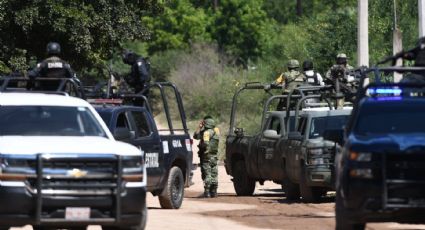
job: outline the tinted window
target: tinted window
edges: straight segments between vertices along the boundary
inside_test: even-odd
[[[343,129],[346,124],[348,120],[349,115],[341,115],[339,116],[334,116],[320,117],[312,118],[312,119],[309,138],[312,139],[320,137],[322,137],[325,130],[332,130]]]
[[[148,121],[145,114],[143,112],[139,111],[133,111],[130,113],[132,113],[134,120],[134,121],[136,125],[136,129],[138,137],[140,137],[149,136],[151,132],[149,126]]]
[[[0,106],[0,135],[12,135],[35,136],[56,136],[60,135],[65,136],[106,136],[102,128],[89,109],[82,107],[71,107],[49,106]]]
[[[404,100],[402,101],[397,101],[382,103],[367,103],[363,105],[359,113],[359,116],[354,129],[355,132],[362,135],[373,134],[411,133],[425,133],[425,107],[421,101],[408,101]]]
[[[101,117],[104,122],[109,126],[111,118],[111,113],[109,112],[101,112],[97,111],[98,113]]]
[[[130,129],[129,123],[127,118],[125,112],[121,112],[118,116],[117,119],[116,128],[125,128]]]

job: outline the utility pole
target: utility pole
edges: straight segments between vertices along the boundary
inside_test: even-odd
[[[418,0],[418,14],[419,24],[418,22],[419,28],[419,38],[424,37],[425,35],[425,0]]]
[[[403,47],[402,46],[402,34],[398,26],[397,9],[397,0],[394,0],[393,3],[393,17],[394,15],[393,24],[393,55],[394,55],[402,51]],[[402,78],[402,74],[394,72],[394,82],[399,82]],[[395,64],[395,66],[402,66],[403,62],[401,59],[398,59]]]
[[[358,29],[357,50],[357,65],[360,66],[369,66],[369,54],[368,33],[368,0],[358,0]]]

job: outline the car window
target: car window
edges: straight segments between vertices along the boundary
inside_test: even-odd
[[[151,134],[151,130],[145,113],[141,111],[132,111],[133,118],[136,125],[136,133],[137,137],[143,137],[148,136]]]
[[[117,119],[116,128],[126,128],[130,129],[129,123],[126,115],[125,112],[121,112],[120,114],[119,112]]]
[[[98,121],[93,114],[88,108],[84,107],[47,106],[0,106],[0,135],[6,136],[8,135],[31,136],[101,136],[106,137],[106,134]]]
[[[359,112],[359,116],[355,125],[354,131],[359,134],[363,135],[372,134],[386,134],[409,133],[425,133],[425,123],[424,119],[425,115],[425,108],[422,100],[413,100],[409,101],[405,100],[396,101],[381,103],[367,103],[363,105]]]
[[[277,131],[277,134],[280,134],[281,133],[281,129],[280,120],[278,117],[272,117],[272,119],[269,126],[269,129]]]
[[[325,131],[328,130],[338,130],[343,129],[346,124],[348,120],[349,115],[340,115],[338,116],[317,117],[316,117],[312,119],[311,123],[310,132],[309,138],[312,139],[320,137],[322,137]]]

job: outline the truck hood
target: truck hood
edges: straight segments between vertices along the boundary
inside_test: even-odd
[[[396,134],[363,136],[359,135],[350,135],[349,140],[349,144],[352,150],[356,151],[379,152],[424,152],[425,148],[425,133],[413,133],[411,134]]]
[[[41,153],[78,154],[111,154],[129,156],[140,155],[141,151],[132,145],[122,142],[109,139],[103,137],[83,136],[85,137],[75,136],[70,137],[44,136],[0,136],[0,153],[3,154],[26,154],[24,155]]]

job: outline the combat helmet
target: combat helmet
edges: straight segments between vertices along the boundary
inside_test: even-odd
[[[213,129],[214,128],[216,124],[214,120],[215,119],[213,119],[210,117],[204,120],[204,127],[209,129]]]
[[[56,42],[50,42],[47,44],[46,51],[49,56],[56,55],[60,54],[61,50],[60,44]]]
[[[299,66],[299,61],[295,59],[292,59],[288,61],[287,65],[288,69],[294,69],[299,68],[300,64]]]
[[[339,65],[343,64],[347,64],[347,55],[344,53],[339,53],[336,58],[336,63]]]

